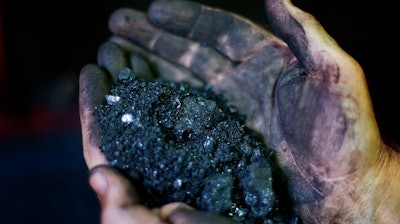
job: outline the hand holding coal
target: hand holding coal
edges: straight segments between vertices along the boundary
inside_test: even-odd
[[[284,219],[280,199],[275,196],[275,187],[285,188],[273,183],[273,174],[277,175],[277,168],[272,160],[273,150],[267,148],[257,134],[244,126],[244,122],[235,109],[226,105],[224,99],[207,88],[195,88],[186,83],[177,83],[160,80],[149,82],[138,79],[131,70],[126,68],[122,70],[116,83],[106,97],[107,103],[96,108],[95,113],[100,125],[100,133],[102,144],[100,148],[112,165],[127,173],[138,188],[143,203],[150,207],[157,207],[172,202],[184,202],[196,208],[224,215],[246,223],[260,223],[269,219],[280,220]],[[276,218],[277,213],[282,217]]]
[[[400,198],[396,191],[400,186],[398,154],[385,144],[379,134],[363,72],[357,62],[339,47],[335,41],[327,34],[315,18],[292,5],[290,1],[266,0],[266,12],[274,32],[266,30],[246,19],[234,14],[187,1],[155,1],[146,14],[130,9],[117,10],[110,18],[110,27],[115,36],[109,45],[117,44],[123,50],[109,50],[117,55],[137,55],[144,58],[160,76],[178,80],[184,79],[197,84],[210,83],[213,91],[224,96],[240,113],[246,115],[246,125],[262,135],[265,146],[276,150],[276,158],[288,181],[288,192],[295,209],[306,223],[339,222],[366,223],[368,219],[382,223],[399,220]],[[132,63],[125,57],[120,57],[124,64],[113,60],[99,60],[99,66],[91,65],[84,68],[81,77],[81,113],[86,160],[89,167],[106,161],[99,150],[101,143],[98,126],[93,116],[94,107],[100,105],[98,94],[104,96],[112,83],[116,81],[116,72]],[[107,73],[115,77],[107,81]],[[92,79],[94,73],[99,74],[98,78]],[[191,132],[186,132],[185,136],[190,136]]]

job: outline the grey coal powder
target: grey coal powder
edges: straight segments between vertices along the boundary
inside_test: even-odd
[[[125,68],[121,72],[109,95],[105,96],[106,102],[95,109],[95,116],[99,123],[102,143],[101,148],[110,164],[125,173],[135,185],[144,204],[150,207],[160,206],[170,202],[181,201],[199,209],[220,214],[245,223],[284,223],[288,217],[283,201],[276,192],[284,186],[278,186],[280,177],[273,162],[274,149],[268,149],[256,133],[244,125],[244,117],[237,113],[235,108],[228,106],[226,100],[220,95],[215,94],[208,86],[199,88],[193,87],[186,83],[167,82],[162,80],[146,81],[136,78],[132,70]]]

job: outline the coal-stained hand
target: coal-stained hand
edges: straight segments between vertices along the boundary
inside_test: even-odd
[[[183,203],[178,202],[165,205],[160,208],[150,209],[139,203],[141,202],[138,194],[129,181],[117,170],[106,165],[99,165],[91,169],[89,179],[89,183],[98,196],[101,206],[101,224],[125,224],[142,224],[146,223],[157,224],[164,224],[168,223],[173,224],[201,224],[216,223],[223,224],[234,223],[230,219],[210,213],[196,210]]]
[[[154,1],[146,14],[135,10],[126,8],[115,11],[111,17],[109,25],[114,37],[99,48],[99,65],[88,65],[82,69],[80,96],[82,127],[85,158],[89,168],[106,162],[98,149],[100,141],[96,132],[96,124],[92,116],[93,107],[101,103],[113,79],[107,80],[107,73],[114,77],[123,66],[131,66],[139,74],[154,74],[150,78],[157,75],[176,81],[185,80],[195,85],[209,83],[215,91],[222,94],[247,117],[246,124],[262,134],[267,145],[277,151],[277,160],[287,178],[289,194],[297,211],[305,223],[366,223],[370,222],[393,223],[400,221],[400,194],[396,193],[400,186],[400,170],[399,155],[382,141],[376,121],[363,71],[359,64],[330,37],[314,17],[296,7],[289,0],[265,0],[265,10],[274,32],[265,29],[238,15],[192,2],[178,0],[162,1]]]

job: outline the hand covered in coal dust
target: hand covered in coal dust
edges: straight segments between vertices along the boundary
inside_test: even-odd
[[[370,222],[385,223],[396,223],[400,221],[400,196],[397,192],[400,187],[400,166],[398,153],[384,143],[380,135],[362,68],[353,58],[340,48],[336,42],[329,36],[314,17],[294,6],[290,1],[278,0],[265,0],[266,14],[274,31],[269,31],[238,15],[192,2],[172,0],[152,2],[147,14],[127,8],[118,10],[111,16],[109,25],[114,37],[99,48],[98,65],[89,65],[82,69],[80,97],[82,128],[85,158],[89,168],[106,163],[98,148],[100,144],[92,115],[94,106],[100,104],[112,81],[108,81],[106,73],[115,78],[121,68],[131,65],[137,74],[151,74],[175,81],[187,81],[195,85],[210,84],[214,91],[223,94],[246,118],[247,125],[262,134],[266,145],[276,150],[276,159],[287,179],[289,195],[297,212],[305,223],[366,223]]]
[[[93,189],[96,193],[100,201],[102,210],[101,215],[101,223],[106,224],[125,223],[129,224],[138,223],[164,224],[165,223],[181,224],[200,223],[214,223],[225,224],[232,223],[232,221],[227,218],[213,214],[195,210],[185,204],[178,202],[165,205],[160,208],[150,210],[150,209],[140,204],[139,196],[137,194],[131,183],[121,173],[115,169],[105,165],[100,165],[91,169],[89,182]]]

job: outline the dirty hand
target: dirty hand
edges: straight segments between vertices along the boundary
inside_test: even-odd
[[[399,154],[382,141],[375,118],[368,90],[362,69],[356,61],[338,46],[313,17],[294,6],[287,0],[265,0],[266,13],[274,32],[269,31],[237,15],[191,2],[173,0],[169,1],[154,1],[146,14],[130,9],[119,9],[110,17],[110,28],[115,37],[100,47],[98,65],[87,65],[82,70],[80,84],[80,99],[84,154],[89,168],[107,163],[98,148],[100,142],[92,113],[94,106],[101,104],[110,86],[106,73],[115,78],[121,68],[143,64],[137,61],[147,61],[163,78],[177,81],[184,80],[196,85],[208,82],[215,91],[222,94],[247,117],[247,125],[261,133],[267,146],[276,149],[277,160],[288,181],[288,193],[293,201],[295,209],[305,223],[396,223],[400,221],[400,193],[400,169]],[[145,66],[137,66],[138,73],[149,71]],[[156,217],[168,217],[172,214],[183,214],[170,212],[162,216],[153,212]]]

